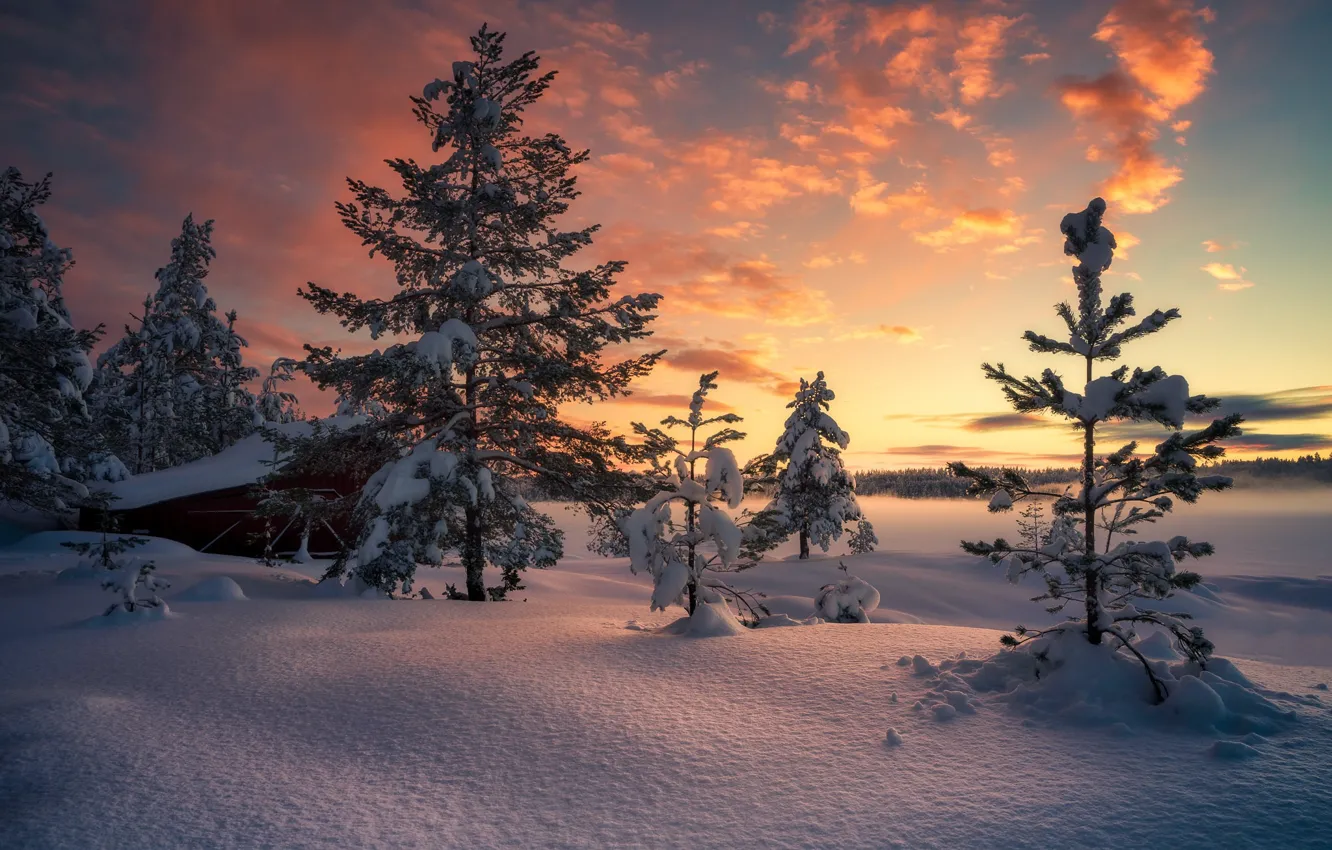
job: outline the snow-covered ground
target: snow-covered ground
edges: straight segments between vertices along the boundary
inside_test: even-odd
[[[90,628],[110,596],[76,574],[54,577],[77,560],[54,544],[75,534],[44,533],[0,550],[0,847],[487,847],[491,846],[1056,847],[1068,846],[1327,847],[1332,840],[1332,697],[1332,571],[1316,544],[1332,513],[1327,497],[1265,518],[1219,508],[1233,494],[1215,498],[1218,513],[1186,512],[1169,529],[1214,539],[1222,554],[1200,565],[1209,587],[1186,605],[1279,712],[1264,733],[1201,731],[1183,722],[1032,713],[984,691],[949,697],[951,674],[924,665],[992,655],[1001,629],[1042,620],[1033,593],[955,551],[953,539],[1011,533],[1011,518],[990,517],[977,502],[862,501],[884,544],[881,552],[842,560],[882,594],[871,623],[763,629],[728,638],[688,639],[660,632],[679,612],[648,614],[649,579],[629,575],[625,562],[585,556],[578,522],[566,518],[569,556],[557,569],[528,575],[516,602],[503,604],[315,598],[309,579],[321,566],[266,568],[245,560],[201,555],[163,540],[148,547],[169,582],[170,619],[127,626]],[[807,617],[820,586],[841,577],[836,556],[800,564],[784,550],[745,577],[782,614]],[[438,594],[462,575],[449,568],[428,573],[424,584]]]

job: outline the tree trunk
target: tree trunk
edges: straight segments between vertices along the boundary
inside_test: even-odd
[[[688,613],[692,616],[696,609],[697,603],[697,583],[691,579],[688,584]]]
[[[1082,473],[1084,496],[1084,561],[1086,565],[1084,594],[1085,598],[1085,616],[1087,624],[1087,640],[1095,646],[1102,642],[1102,632],[1097,621],[1099,610],[1099,570],[1092,567],[1096,558],[1095,537],[1095,508],[1092,498],[1092,489],[1094,485],[1094,450],[1095,444],[1094,423],[1085,423],[1084,428],[1084,452]],[[1087,360],[1087,383],[1092,380],[1092,361],[1090,356]]]
[[[479,509],[470,507],[465,510],[466,527],[462,559],[466,574],[467,593],[469,601],[486,601],[487,597],[484,582],[483,573],[485,561],[482,540],[482,532]]]
[[[808,534],[804,529],[799,532],[799,548],[800,550],[799,559],[806,560],[810,557]]]

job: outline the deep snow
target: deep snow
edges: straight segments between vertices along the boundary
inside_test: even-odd
[[[1135,845],[1189,847],[1326,847],[1332,800],[1326,777],[1332,734],[1326,684],[1332,681],[1328,584],[1312,569],[1287,577],[1207,574],[1215,598],[1193,601],[1222,653],[1296,717],[1270,734],[1228,734],[1148,721],[1097,723],[1029,711],[978,686],[975,661],[996,652],[998,629],[1036,620],[1031,588],[1008,586],[1000,572],[943,549],[910,552],[894,548],[892,501],[866,500],[887,551],[843,560],[883,596],[871,623],[762,629],[730,637],[686,638],[663,633],[681,611],[649,613],[650,582],[630,575],[625,562],[583,556],[572,521],[569,557],[555,570],[529,574],[515,602],[505,604],[317,598],[311,582],[319,564],[266,568],[242,559],[202,556],[163,540],[137,551],[157,560],[173,618],[91,631],[76,626],[103,611],[109,597],[94,584],[53,578],[78,558],[54,545],[69,534],[42,534],[0,554],[0,847],[317,847],[660,846],[1027,847]],[[741,576],[795,620],[809,616],[817,589],[842,577],[835,556],[807,563],[777,559]],[[222,587],[231,577],[249,600],[239,605],[187,601],[192,586]],[[435,595],[460,575],[448,568],[425,574]],[[974,527],[985,537],[983,505],[965,502]],[[1276,558],[1300,559],[1275,536],[1268,542]],[[950,684],[955,670],[970,678],[970,694]]]

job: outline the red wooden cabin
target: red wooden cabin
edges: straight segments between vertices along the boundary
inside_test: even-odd
[[[258,482],[273,471],[273,448],[256,433],[215,456],[178,467],[140,475],[105,487],[114,498],[108,510],[119,519],[119,532],[161,537],[181,542],[201,552],[256,557],[264,553],[264,519],[254,515],[259,499]],[[330,498],[356,492],[364,483],[351,476],[291,476],[269,484],[273,490],[305,488]],[[321,522],[312,527],[308,550],[313,557],[331,556],[339,550],[348,533],[336,523]],[[299,548],[304,523],[300,520],[274,519],[272,528],[274,553],[279,556],[290,555]],[[80,529],[97,531],[101,525],[100,510],[84,508],[80,514]],[[297,430],[309,427],[304,423],[292,423],[279,428]]]

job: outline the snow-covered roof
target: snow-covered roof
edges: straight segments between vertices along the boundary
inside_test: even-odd
[[[102,485],[100,489],[116,497],[110,506],[115,510],[125,510],[191,495],[253,484],[272,471],[275,450],[262,432],[256,432],[215,455],[176,467],[133,476],[126,480]],[[303,436],[311,433],[313,427],[307,422],[299,421],[267,426],[273,430],[292,436]],[[340,416],[320,420],[336,427],[346,427],[361,417]]]

